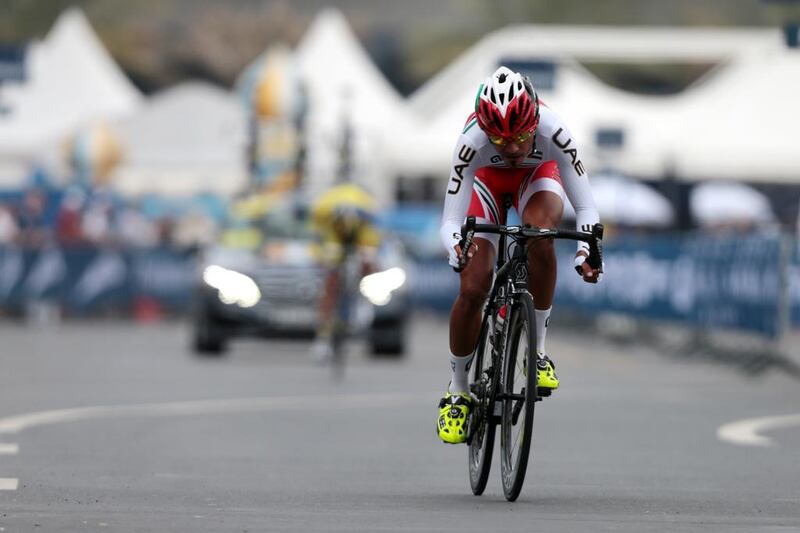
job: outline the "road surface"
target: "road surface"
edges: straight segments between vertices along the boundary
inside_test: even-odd
[[[355,344],[343,383],[332,382],[325,370],[309,363],[305,343],[238,342],[224,360],[200,360],[187,353],[188,327],[181,323],[139,325],[116,322],[81,323],[35,329],[10,323],[0,324],[0,531],[219,531],[256,532],[509,531],[586,532],[800,531],[800,381],[777,369],[750,376],[722,363],[666,357],[641,345],[622,347],[554,325],[548,341],[563,386],[537,407],[532,461],[520,499],[511,505],[502,497],[497,456],[485,495],[470,495],[465,447],[440,444],[435,434],[436,403],[449,378],[444,321],[420,316],[411,329],[411,353],[404,361],[370,361]]]

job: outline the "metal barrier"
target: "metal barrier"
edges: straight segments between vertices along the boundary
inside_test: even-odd
[[[0,307],[7,309],[23,308],[29,302],[51,302],[60,306],[64,311],[74,314],[87,314],[108,310],[125,312],[131,309],[137,299],[144,297],[153,299],[166,309],[181,312],[189,308],[195,276],[195,260],[190,254],[166,248],[146,250],[126,250],[91,248],[65,248],[51,247],[35,250],[4,247],[0,249]]]
[[[566,269],[570,267],[562,253],[559,271],[561,283],[557,292],[559,304],[577,306],[592,310],[612,311],[647,318],[673,320],[700,327],[720,327],[752,331],[772,338],[780,336],[787,320],[786,277],[788,258],[781,239],[777,237],[714,238],[691,236],[668,238],[627,238],[607,247],[605,257],[607,272],[602,283],[594,287],[587,285]]]
[[[610,311],[643,318],[677,321],[697,327],[739,329],[774,338],[780,336],[787,324],[800,325],[800,252],[784,238],[756,236],[726,239],[698,235],[667,237],[623,237],[605,246],[606,275],[599,285],[584,284],[572,270],[573,246],[558,244],[559,270],[556,306],[592,312]],[[46,301],[58,304],[64,311],[74,314],[89,314],[108,310],[128,312],[141,297],[157,302],[162,308],[179,313],[189,310],[196,276],[195,258],[188,253],[167,248],[136,250],[81,248],[28,250],[0,247],[0,308],[10,309],[21,308],[31,301]],[[442,258],[414,263],[409,274],[412,302],[416,307],[448,312],[458,291],[458,277]]]
[[[730,328],[752,332],[771,338],[779,337],[788,321],[800,326],[800,256],[795,246],[792,251],[786,238],[778,236],[751,236],[732,238],[716,238],[699,235],[690,236],[622,237],[606,244],[604,254],[607,274],[599,285],[585,284],[572,270],[574,247],[564,243],[557,244],[559,270],[556,306],[593,312],[609,311],[641,318],[675,321],[702,328]],[[412,292],[416,303],[436,309],[449,309],[458,290],[458,278],[442,259],[437,268],[428,262],[412,274]]]

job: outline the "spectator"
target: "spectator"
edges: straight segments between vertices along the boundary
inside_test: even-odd
[[[216,238],[217,234],[217,228],[213,219],[197,207],[194,207],[177,220],[174,230],[173,239],[176,246],[183,248],[199,248],[212,244]]]
[[[45,220],[45,214],[47,202],[47,197],[43,190],[36,188],[32,188],[25,193],[19,214],[18,220],[20,232],[20,241],[23,247],[39,248],[45,245],[50,239],[50,232]]]
[[[112,219],[113,213],[111,200],[103,195],[99,195],[91,200],[83,216],[81,229],[87,240],[91,243],[100,246],[112,243]]]
[[[132,205],[127,205],[122,210],[117,218],[117,228],[116,232],[122,245],[127,247],[144,248],[154,247],[158,245],[159,236],[157,226],[152,222],[141,212]]]
[[[158,238],[158,242],[159,246],[164,246],[169,247],[174,246],[175,219],[168,215],[163,215],[156,220],[156,231]]]
[[[55,227],[57,241],[64,246],[76,246],[85,242],[82,225],[82,211],[85,203],[86,197],[85,193],[77,187],[70,187],[65,193],[58,212]]]
[[[0,204],[0,246],[7,246],[15,243],[19,235],[19,228],[13,210],[8,205]]]

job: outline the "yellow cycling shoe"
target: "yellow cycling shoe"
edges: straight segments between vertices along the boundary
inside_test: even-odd
[[[473,402],[472,398],[467,393],[462,393],[452,394],[448,392],[439,402],[439,415],[437,423],[437,429],[439,437],[446,443],[453,444],[459,444],[465,442],[467,438],[467,423]]]
[[[549,396],[551,392],[559,387],[559,380],[555,372],[554,365],[550,358],[543,354],[539,354],[537,362],[537,388],[540,396]]]

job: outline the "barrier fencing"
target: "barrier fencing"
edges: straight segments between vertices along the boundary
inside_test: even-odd
[[[555,304],[560,308],[590,312],[613,312],[640,318],[671,321],[702,328],[728,328],[752,332],[770,338],[778,338],[789,324],[800,327],[800,251],[786,236],[751,236],[735,238],[714,238],[698,235],[649,237],[625,237],[606,244],[604,250],[606,272],[601,283],[594,285],[584,283],[572,270],[574,246],[567,243],[557,243],[558,281]],[[437,310],[449,310],[458,289],[458,278],[443,261],[418,263],[414,277],[413,293],[417,304]]]
[[[556,302],[557,307],[593,312],[608,311],[642,318],[672,321],[703,328],[729,328],[752,332],[770,338],[778,338],[788,325],[800,326],[800,253],[796,244],[781,236],[752,236],[737,238],[714,238],[699,236],[624,237],[605,244],[606,275],[599,285],[584,284],[571,269],[574,248],[565,242],[558,245],[559,266]],[[63,249],[55,247],[33,250],[0,247],[0,307],[7,309],[23,308],[30,301],[56,302],[67,314],[90,314],[106,310],[129,312],[138,299],[147,298],[176,313],[188,312],[198,277],[196,260],[193,255],[169,248],[130,250],[90,248]],[[449,311],[458,289],[458,278],[441,258],[414,263],[408,276],[414,306],[445,312]]]

